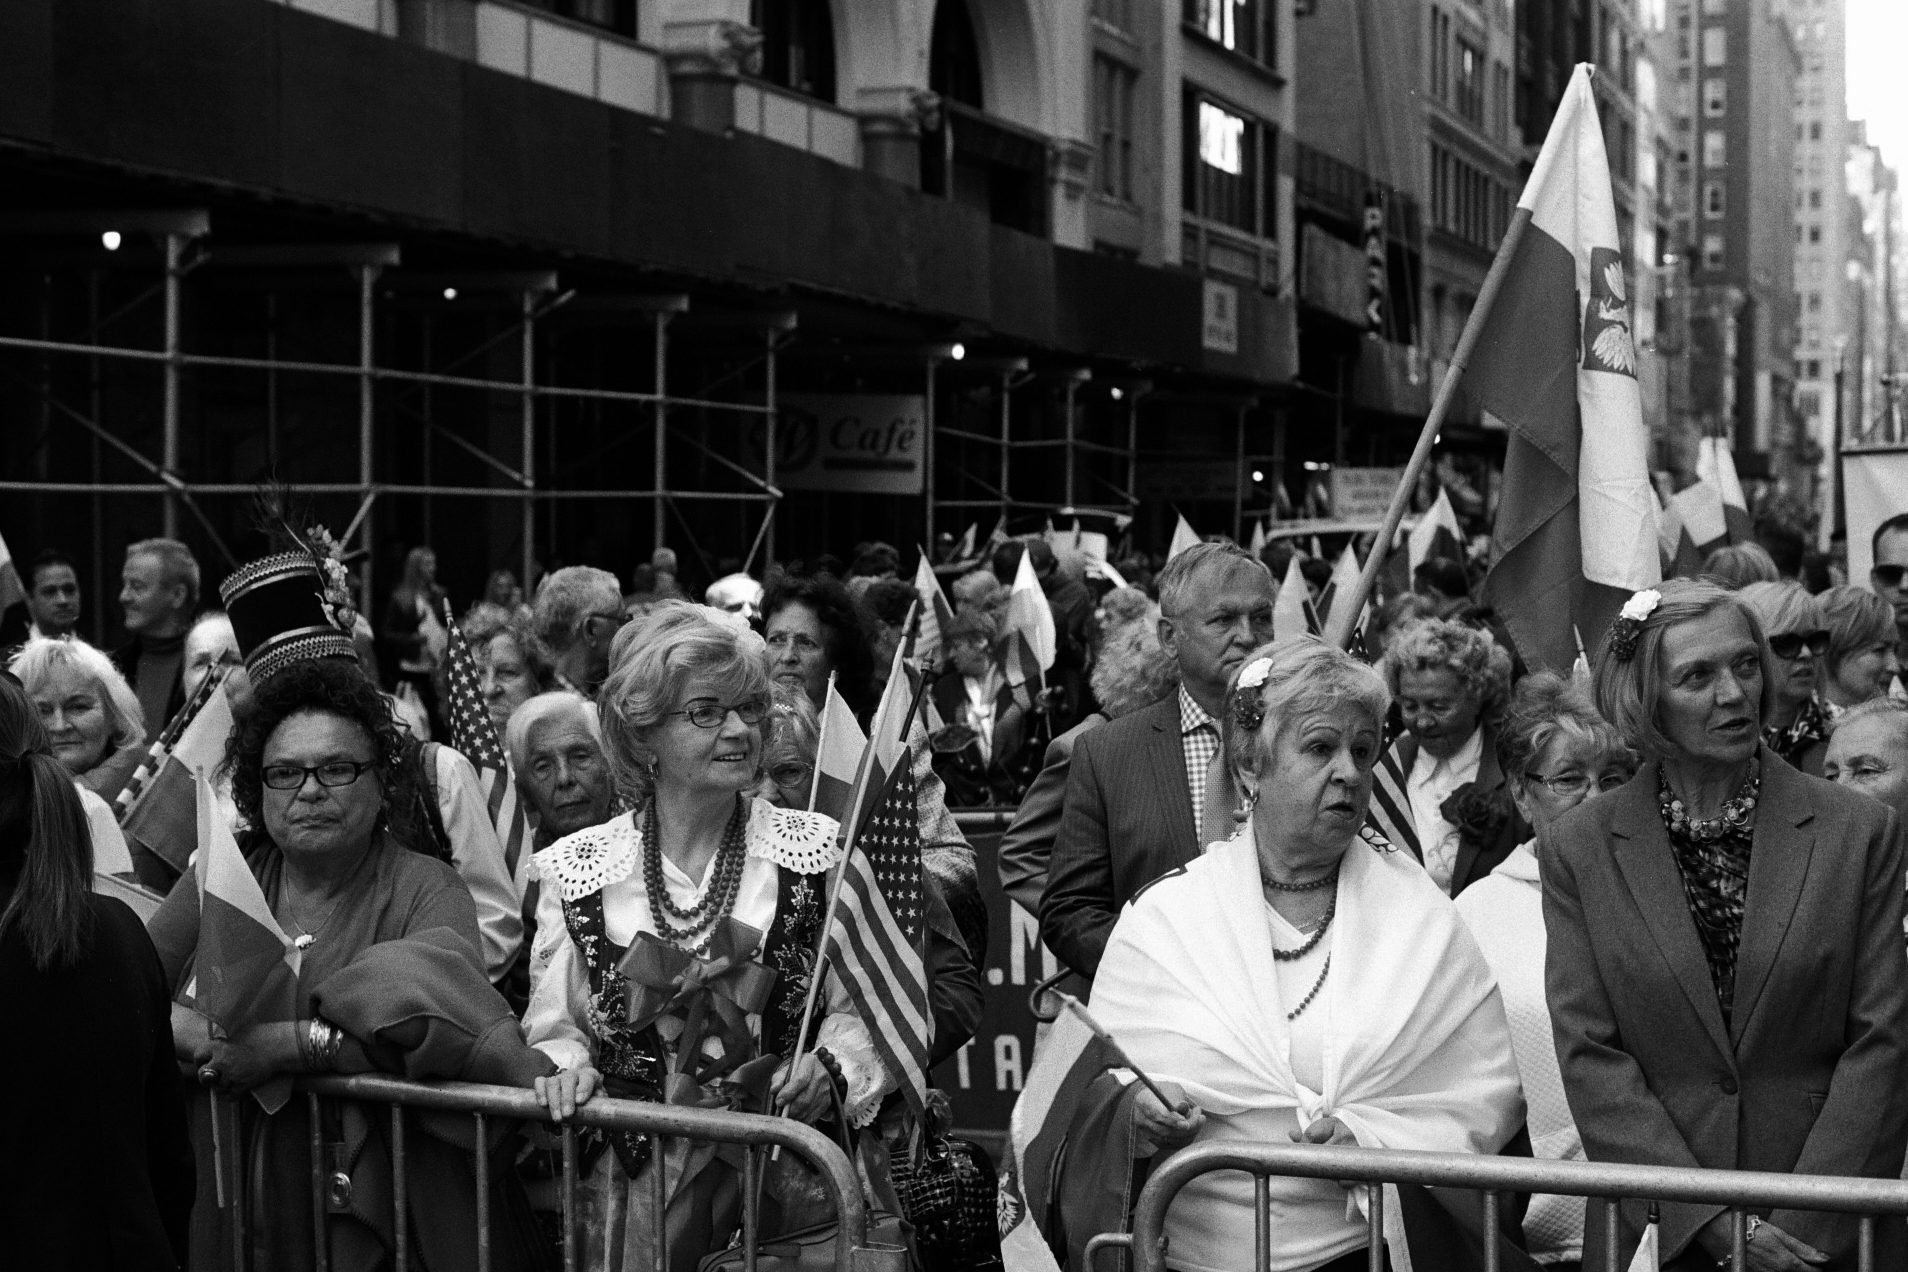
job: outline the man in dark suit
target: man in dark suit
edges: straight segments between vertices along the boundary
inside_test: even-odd
[[[1208,543],[1191,547],[1169,561],[1158,577],[1161,645],[1180,670],[1180,689],[1165,701],[1083,733],[1074,746],[1064,807],[1040,910],[1043,939],[1068,966],[1089,978],[1094,973],[1120,908],[1148,882],[1194,859],[1205,845],[1231,835],[1238,797],[1223,759],[1222,730],[1229,679],[1254,649],[1270,639],[1275,590],[1269,570],[1237,545]]]

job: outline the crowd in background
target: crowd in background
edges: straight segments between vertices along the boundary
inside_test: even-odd
[[[1884,523],[1868,588],[1853,586],[1774,530],[1642,595],[1576,672],[1526,669],[1484,602],[1475,559],[1435,556],[1374,602],[1348,655],[1273,626],[1282,582],[1301,579],[1307,612],[1339,601],[1326,551],[1276,538],[1260,552],[1218,540],[1110,567],[1052,531],[960,549],[944,539],[928,564],[946,608],[936,616],[937,662],[909,734],[922,855],[936,1063],[973,1037],[988,935],[973,855],[950,810],[1011,810],[997,859],[1002,884],[1130,1048],[1184,1100],[1171,1108],[1127,1082],[1101,1090],[1129,1186],[1160,1154],[1197,1137],[1288,1135],[1324,1143],[1896,1176],[1908,1138],[1908,965],[1899,820],[1908,816],[1908,514]],[[602,1094],[780,1111],[861,1135],[875,1202],[905,1217],[920,1135],[862,1022],[831,980],[803,1011],[834,823],[816,818],[819,722],[832,687],[864,728],[937,602],[892,546],[773,566],[758,580],[736,569],[692,590],[666,548],[624,576],[575,564],[525,589],[507,569],[455,599],[429,545],[408,552],[399,584],[371,617],[323,566],[300,595],[322,598],[323,648],[297,647],[291,618],[257,618],[262,590],[279,577],[252,565],[213,604],[184,544],[151,538],[128,547],[118,596],[127,642],[108,654],[79,637],[81,578],[54,550],[27,569],[29,633],[0,685],[0,1011],[71,1020],[118,1103],[102,1101],[91,1144],[133,1153],[107,1120],[144,1119],[146,1170],[108,1186],[124,1215],[87,1238],[122,1265],[220,1267],[216,1107],[189,1097],[202,1083],[235,1094],[302,1072],[380,1070],[532,1087],[555,1119]],[[111,805],[169,723],[216,670],[234,723],[213,789],[286,933],[305,950],[297,1018],[239,1036],[220,1029],[195,992],[202,899],[189,862],[123,830]],[[674,1267],[725,1247],[736,1228],[734,1166],[691,1145],[591,1131],[582,1160],[589,1267],[652,1266],[660,1234]],[[493,1214],[510,1216],[492,1266],[546,1267],[554,1249],[551,1141],[537,1131],[485,1144],[425,1133],[410,1190],[425,1266],[462,1266],[473,1159],[487,1154]],[[742,1015],[685,1038],[681,1020],[622,1016],[633,950],[754,957],[778,984]],[[385,1132],[241,1107],[258,1177],[301,1193],[314,1134],[353,1151],[355,1186],[386,1195],[374,1145]],[[1365,1225],[1317,1183],[1278,1196],[1281,1268],[1364,1267]],[[1603,1225],[1580,1199],[1533,1198],[1510,1220],[1506,1237],[1521,1258],[1601,1266]],[[1751,1267],[1841,1266],[1853,1232],[1822,1216],[1761,1215],[1751,1234]],[[1054,632],[1052,665],[1030,693],[1012,675],[1022,556],[1038,582]],[[1223,1251],[1245,1203],[1225,1184],[1188,1190],[1174,1249]],[[336,1266],[377,1267],[394,1237],[368,1207],[332,1222]],[[1730,1235],[1712,1207],[1666,1207],[1676,1250],[1721,1258]],[[458,702],[474,701],[523,807],[514,835]],[[89,874],[137,880],[155,899],[149,941],[115,904],[83,894]],[[298,1216],[252,1225],[253,1240],[292,1267],[309,1262],[312,1223]],[[989,1241],[943,1228],[916,1251],[928,1267],[986,1267]],[[51,1242],[85,1225],[50,1182],[15,1189]],[[781,1231],[816,1220],[812,1186],[771,1180]],[[948,1169],[972,1191],[990,1170],[972,1155]],[[1116,1212],[1068,1220],[1080,1235],[1126,1221]],[[1902,1254],[1908,1235],[1883,1224],[1884,1248]],[[646,1172],[671,1181],[659,1213]]]

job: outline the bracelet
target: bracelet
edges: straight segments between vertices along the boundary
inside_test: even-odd
[[[1761,1216],[1751,1212],[1746,1215],[1745,1226],[1745,1243],[1754,1237],[1758,1229],[1764,1221]]]
[[[314,1015],[299,1034],[300,1056],[308,1071],[328,1071],[333,1069],[344,1040],[344,1031]]]

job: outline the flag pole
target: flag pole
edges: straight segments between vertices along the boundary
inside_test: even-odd
[[[806,811],[814,813],[819,787],[820,765],[822,757],[826,755],[826,747],[829,719],[832,714],[832,702],[834,697],[837,671],[830,670],[818,732],[816,748],[816,760],[811,773],[810,793]]]
[[[1404,473],[1388,507],[1377,539],[1362,569],[1357,584],[1341,614],[1335,604],[1324,639],[1340,649],[1347,647],[1357,618],[1374,591],[1377,579],[1393,547],[1393,542],[1419,478],[1455,398],[1458,384],[1510,271],[1510,263],[1531,219],[1531,209],[1519,207],[1511,220],[1455,348],[1448,367]]]

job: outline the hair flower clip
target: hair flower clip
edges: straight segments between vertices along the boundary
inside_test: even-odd
[[[1271,665],[1269,658],[1262,657],[1247,664],[1240,672],[1236,684],[1233,703],[1234,720],[1238,727],[1248,732],[1256,732],[1263,723],[1263,707],[1259,691],[1268,679]]]
[[[1609,652],[1619,661],[1628,662],[1634,655],[1643,624],[1654,612],[1663,599],[1656,589],[1646,589],[1637,592],[1625,603],[1613,625]]]

